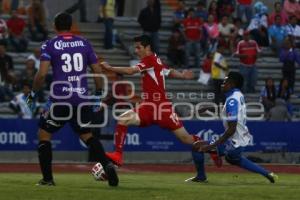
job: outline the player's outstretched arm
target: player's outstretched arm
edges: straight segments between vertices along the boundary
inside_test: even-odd
[[[116,73],[123,74],[132,75],[140,72],[140,71],[137,66],[133,67],[113,67],[106,62],[101,62],[100,65],[105,69],[109,71],[115,72]]]
[[[228,122],[228,127],[223,135],[217,140],[213,143],[208,145],[202,145],[198,146],[198,149],[201,151],[206,152],[211,150],[215,148],[219,145],[222,144],[228,140],[236,131],[237,122],[235,121],[231,121],[233,122]],[[193,147],[194,149],[196,148],[194,147]]]
[[[172,78],[183,79],[189,80],[194,78],[194,74],[193,71],[189,70],[184,70],[181,72],[178,71],[174,69],[171,69],[168,77]]]

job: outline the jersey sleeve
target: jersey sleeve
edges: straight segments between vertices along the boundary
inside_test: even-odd
[[[238,121],[238,101],[236,99],[232,98],[228,100],[227,101],[225,106],[226,108],[226,121],[230,121],[235,122],[233,121]]]
[[[87,43],[88,47],[87,56],[87,60],[88,58],[87,63],[89,65],[95,64],[99,61],[98,60],[97,56],[92,47],[90,43],[88,41]]]
[[[41,52],[40,61],[50,61],[51,59],[51,53],[49,41],[46,41],[46,42],[42,44],[41,48]]]

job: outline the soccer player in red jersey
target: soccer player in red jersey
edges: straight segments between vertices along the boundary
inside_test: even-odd
[[[115,131],[115,152],[107,153],[107,156],[117,165],[121,166],[123,163],[123,147],[128,126],[133,125],[143,127],[155,124],[159,125],[162,128],[170,129],[179,140],[186,144],[191,144],[200,139],[196,136],[190,135],[183,126],[177,115],[173,110],[171,102],[167,98],[165,88],[165,76],[174,78],[185,79],[192,79],[193,75],[192,71],[185,70],[181,73],[174,69],[169,69],[163,64],[158,56],[153,53],[150,46],[151,40],[148,36],[143,35],[134,38],[135,46],[135,52],[141,60],[139,63],[132,67],[111,67],[108,63],[104,62],[101,63],[102,67],[107,70],[118,73],[132,75],[140,72],[142,76],[143,102],[133,110],[129,110],[121,115],[120,116]]]

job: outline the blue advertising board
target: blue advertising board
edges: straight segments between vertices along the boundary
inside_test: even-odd
[[[253,137],[250,144],[246,150],[251,152],[260,151],[279,151],[300,152],[300,133],[299,135],[300,126],[300,122],[258,122],[250,121],[248,123],[248,127]],[[145,128],[130,127],[126,138],[125,151],[162,151],[166,152],[183,151],[190,151],[190,146],[181,143],[172,133],[167,130],[162,129],[157,126],[153,126]],[[36,120],[8,119],[0,119],[0,151],[11,151],[15,150],[22,151],[31,151],[36,150],[37,142],[38,121]],[[77,135],[72,132],[71,128],[67,125],[54,135],[52,142],[54,151],[81,151],[86,149],[85,145],[80,141]],[[183,123],[190,134],[200,134],[204,139],[211,138],[216,138],[225,131],[220,121],[187,121]]]

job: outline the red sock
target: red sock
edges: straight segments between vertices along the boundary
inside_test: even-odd
[[[201,140],[201,138],[195,135],[193,135],[193,138],[194,142]]]
[[[115,151],[118,152],[122,153],[123,152],[123,148],[126,137],[127,131],[127,126],[122,125],[118,124],[117,125],[115,131]]]

